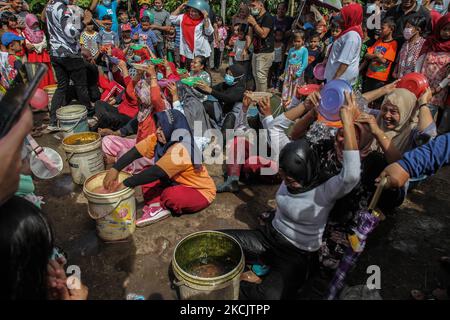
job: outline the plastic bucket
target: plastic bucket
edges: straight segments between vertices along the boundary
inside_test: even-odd
[[[400,79],[396,86],[398,88],[404,88],[410,91],[415,94],[418,99],[425,91],[429,86],[427,78],[422,74],[420,73],[413,72],[406,75]]]
[[[175,248],[172,261],[172,268],[177,280],[175,284],[179,289],[180,299],[185,300],[237,300],[239,296],[240,276],[244,268],[245,260],[241,246],[234,238],[224,233],[216,231],[202,231],[191,234],[180,241]]]
[[[313,74],[316,79],[321,81],[325,80],[325,71],[326,65],[323,63],[319,63],[314,67],[313,72]]]
[[[55,85],[50,85],[46,86],[43,88],[44,90],[48,95],[48,107],[49,111],[51,109],[51,105],[52,99],[57,88],[57,84],[53,84]]]
[[[116,241],[126,239],[135,232],[136,209],[135,191],[131,188],[125,188],[114,193],[106,194],[95,193],[95,189],[103,185],[103,180],[107,172],[103,171],[92,176],[87,179],[84,184],[83,189],[84,194],[88,201],[88,213],[92,219],[96,220],[96,227],[98,236],[105,241]],[[121,182],[132,175],[124,172],[120,172],[119,177],[119,182]]]
[[[352,88],[349,83],[344,80],[337,79],[339,80],[333,80],[329,82],[324,86],[320,92],[321,99],[318,110],[321,115],[327,120],[332,121],[339,121],[340,119],[339,110],[345,102],[345,91],[352,92]]]
[[[64,138],[74,133],[90,131],[87,120],[87,110],[85,106],[81,105],[70,105],[60,108],[56,111],[56,115],[58,120],[58,126],[62,129]]]
[[[98,133],[90,132],[85,132],[83,133],[79,133],[66,137],[62,142],[62,146],[66,154],[67,160],[69,164],[73,181],[77,184],[83,184],[86,179],[91,176],[104,170],[105,168],[101,146],[101,137]]]

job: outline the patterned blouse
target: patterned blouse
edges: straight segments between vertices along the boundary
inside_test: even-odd
[[[402,47],[399,54],[399,61],[397,66],[397,70],[398,78],[402,78],[405,75],[415,71],[416,63],[419,57],[419,54],[425,41],[425,38],[420,37],[413,43],[405,42]]]

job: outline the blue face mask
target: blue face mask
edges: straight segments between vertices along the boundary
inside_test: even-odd
[[[434,5],[434,10],[435,10],[440,13],[442,14],[444,11],[445,10],[443,5]]]
[[[107,7],[111,5],[111,0],[102,0],[102,4]]]
[[[235,77],[228,74],[225,74],[224,79],[225,83],[230,86],[232,86],[233,85],[235,81]]]
[[[158,72],[157,75],[157,80],[162,80],[164,77],[162,73]]]
[[[136,55],[133,56],[133,61],[138,62],[140,62],[142,60],[140,56]]]

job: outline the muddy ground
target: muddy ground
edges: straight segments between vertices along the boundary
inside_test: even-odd
[[[89,288],[89,299],[124,299],[129,292],[139,294],[149,299],[177,299],[177,292],[172,288],[170,265],[174,247],[185,235],[202,230],[237,228],[247,229],[258,227],[258,214],[274,206],[274,197],[277,187],[268,185],[243,186],[239,194],[219,194],[211,206],[199,213],[178,217],[171,217],[156,224],[137,230],[129,241],[117,243],[105,243],[96,236],[95,222],[87,215],[87,201],[83,195],[81,186],[73,184],[66,162],[63,174],[49,181],[36,181],[36,194],[44,196],[45,204],[43,208],[53,225],[57,243],[69,254],[69,264],[80,266],[82,280]],[[364,284],[368,276],[366,270],[369,265],[378,265],[381,270],[381,295],[383,299],[409,299],[409,293],[412,288],[433,289],[442,279],[446,284],[450,283],[437,261],[439,257],[450,252],[450,167],[446,167],[423,183],[417,190],[410,194],[404,204],[383,222],[374,233],[356,268],[352,271],[348,279],[350,285]],[[42,145],[57,149],[65,160],[64,153],[60,147],[60,141],[49,134],[36,139]],[[221,166],[208,166],[209,171],[217,184],[223,181]],[[311,287],[311,294],[304,297],[318,299],[324,290],[323,281]],[[36,114],[36,120],[42,118],[42,114]]]

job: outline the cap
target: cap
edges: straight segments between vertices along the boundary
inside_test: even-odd
[[[3,45],[8,46],[11,42],[16,41],[21,41],[25,39],[25,38],[18,36],[15,34],[11,32],[7,32],[3,34],[1,38],[1,41]]]
[[[132,30],[130,25],[128,24],[122,24],[121,26],[121,30],[122,32],[126,31],[130,31]]]

